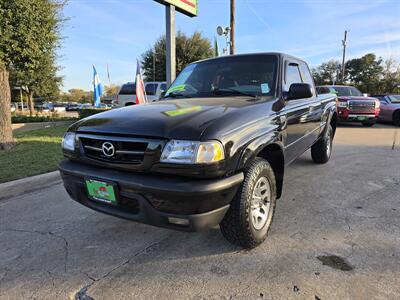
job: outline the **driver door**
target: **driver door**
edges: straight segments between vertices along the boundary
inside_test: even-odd
[[[311,105],[316,99],[315,92],[313,98],[291,100],[287,101],[284,111],[286,115],[287,125],[285,147],[286,151],[287,163],[291,162],[311,146],[313,137],[310,133],[314,130],[315,121],[314,119],[315,109],[313,105]],[[297,83],[307,83],[303,78],[301,67],[301,63],[295,60],[291,60],[285,62],[285,72],[283,88],[283,92],[289,92],[290,84]]]

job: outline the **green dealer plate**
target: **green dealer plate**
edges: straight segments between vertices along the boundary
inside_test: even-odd
[[[114,204],[115,205],[117,204],[116,195],[115,191],[114,184],[100,181],[91,179],[86,179],[85,181],[89,197],[95,200],[96,200],[110,204]]]

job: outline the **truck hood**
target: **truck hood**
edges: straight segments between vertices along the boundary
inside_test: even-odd
[[[339,101],[347,101],[351,100],[366,101],[374,101],[378,99],[372,97],[356,96],[338,96]]]
[[[227,130],[231,130],[236,127],[245,124],[249,115],[249,121],[260,114],[266,114],[268,108],[260,110],[256,107],[268,105],[272,106],[271,101],[255,101],[254,99],[246,97],[225,97],[223,98],[199,98],[168,100],[145,104],[115,109],[86,118],[72,125],[71,130],[84,133],[96,133],[116,135],[122,135],[171,139],[201,140],[203,132],[215,123],[219,123],[218,129],[221,129],[221,122],[228,126],[222,126]],[[248,110],[254,110],[254,113],[243,113]],[[239,114],[246,117],[239,118]],[[224,134],[217,131],[216,134]]]

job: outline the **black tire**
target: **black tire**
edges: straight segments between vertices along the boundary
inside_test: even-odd
[[[331,125],[330,124],[326,132],[311,148],[311,153],[312,159],[315,163],[322,164],[326,163],[329,161],[331,154],[332,150],[333,134],[333,130]]]
[[[393,114],[393,121],[394,125],[400,127],[400,112],[399,110],[397,111]]]
[[[375,122],[370,123],[366,122],[361,124],[365,127],[371,127],[375,125]]]
[[[254,248],[263,242],[267,236],[269,230],[273,219],[276,203],[276,182],[273,170],[270,165],[266,160],[259,158],[255,158],[245,170],[245,178],[238,192],[232,201],[229,209],[224,218],[220,224],[221,232],[226,239],[233,244],[248,249]],[[268,205],[268,213],[265,218],[265,224],[257,230],[253,220],[254,217],[252,212],[253,194],[256,184],[261,181],[269,183],[269,201],[264,202]],[[261,210],[261,208],[255,208],[257,209]]]

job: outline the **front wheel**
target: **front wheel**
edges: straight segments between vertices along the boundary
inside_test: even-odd
[[[328,125],[328,128],[326,132],[311,148],[311,155],[314,162],[319,164],[323,164],[328,162],[330,158],[332,150],[333,134],[333,130],[331,125]]]
[[[245,178],[238,192],[232,201],[229,209],[224,218],[220,224],[221,232],[226,239],[233,244],[249,249],[256,247],[264,241],[270,228],[272,221],[276,204],[276,183],[274,173],[269,163],[265,160],[260,158],[256,158],[245,171]]]
[[[393,122],[395,126],[399,126],[400,128],[400,111],[396,111],[393,116]]]

